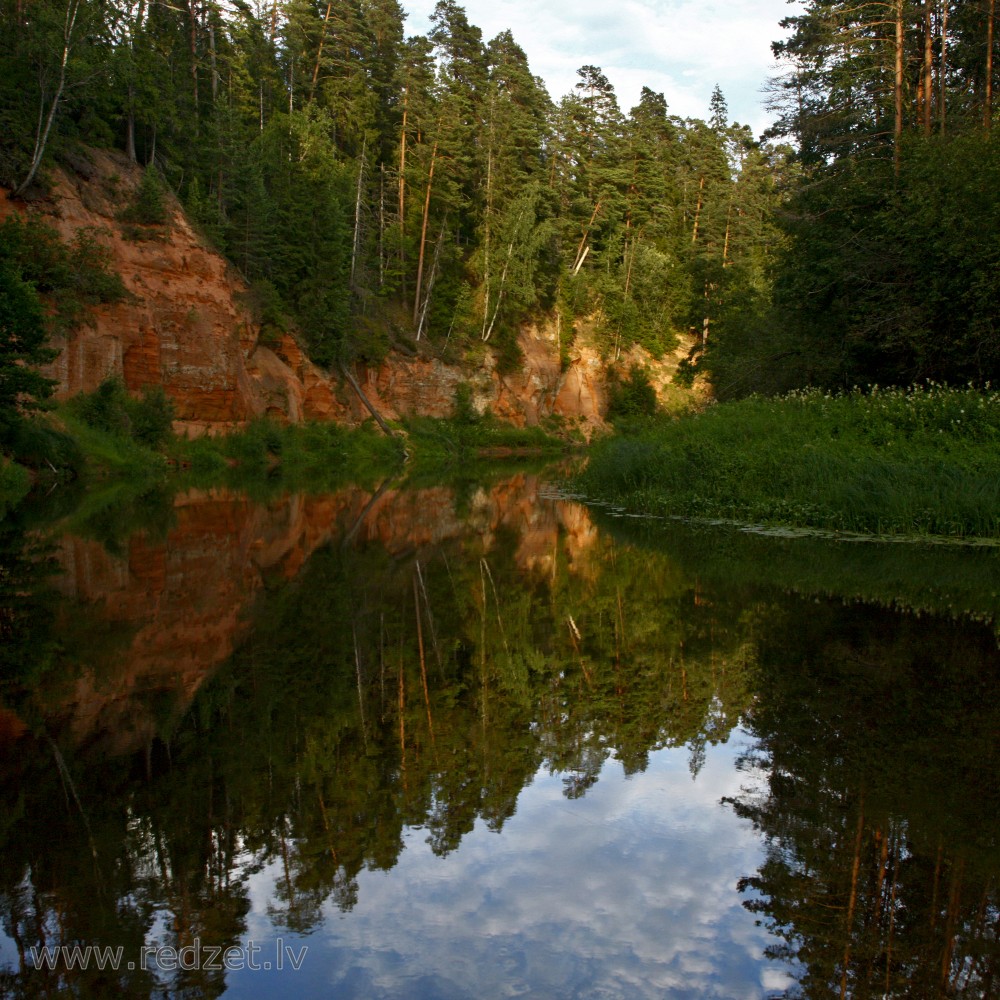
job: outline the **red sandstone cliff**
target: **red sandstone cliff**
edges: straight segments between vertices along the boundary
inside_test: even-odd
[[[199,433],[220,431],[264,414],[295,422],[312,419],[358,424],[369,416],[357,398],[339,379],[313,365],[290,336],[265,346],[242,298],[247,288],[237,273],[200,238],[176,203],[167,226],[144,228],[142,240],[116,217],[121,207],[132,199],[141,172],[118,153],[93,150],[74,159],[75,168],[54,170],[51,197],[29,209],[41,213],[68,241],[85,228],[111,251],[113,263],[130,294],[126,301],[94,309],[87,324],[53,344],[61,351],[49,374],[57,379],[59,398],[94,389],[108,375],[121,374],[130,390],[160,383],[175,402],[178,429]],[[379,366],[358,371],[359,382],[376,407],[390,419],[415,414],[449,416],[458,383],[470,382],[475,405],[517,425],[534,424],[553,413],[588,433],[601,424],[606,402],[603,362],[586,335],[577,337],[566,368],[561,365],[555,329],[525,326],[520,337],[525,367],[514,375],[502,375],[488,352],[478,367],[448,365],[437,359],[393,355]],[[654,383],[661,391],[689,345],[683,345],[675,356],[654,367]],[[25,207],[11,203],[0,188],[0,219]],[[626,361],[651,361],[636,351]]]

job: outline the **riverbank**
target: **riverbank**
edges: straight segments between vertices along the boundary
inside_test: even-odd
[[[589,498],[608,501],[632,513],[870,534],[1000,538],[1000,392],[928,386],[834,395],[802,390],[779,399],[751,399],[714,406],[675,420],[654,421],[597,442],[576,486]]]
[[[130,396],[119,381],[111,380],[94,393],[78,396],[52,411],[19,421],[13,441],[14,459],[3,455],[0,467],[0,518],[35,492],[71,482],[105,498],[124,492],[132,502],[174,488],[224,486],[262,495],[278,489],[307,491],[330,490],[349,482],[370,487],[407,472],[449,474],[500,459],[551,459],[581,444],[573,436],[560,436],[538,427],[518,428],[492,417],[460,412],[450,419],[416,418],[393,425],[385,435],[371,422],[353,429],[329,421],[289,424],[261,417],[234,433],[190,439],[170,432],[170,403],[156,390],[139,397]]]

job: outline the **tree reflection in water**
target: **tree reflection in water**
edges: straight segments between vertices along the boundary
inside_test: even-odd
[[[996,640],[986,629],[957,630],[950,624],[858,609],[789,605],[760,645],[759,695],[750,727],[760,744],[744,762],[767,775],[763,794],[739,798],[733,806],[765,835],[768,855],[758,874],[743,881],[749,909],[762,914],[781,943],[773,946],[774,955],[795,957],[802,967],[801,994],[810,997],[989,997],[997,990],[1000,912],[997,877],[1000,804],[1000,692]]]
[[[136,955],[144,943],[236,945],[247,930],[250,879],[267,865],[280,871],[267,910],[276,928],[304,934],[320,924],[328,901],[347,912],[358,902],[360,872],[394,867],[410,828],[423,828],[436,855],[453,853],[478,820],[500,832],[540,768],[562,776],[566,798],[585,796],[611,756],[636,775],[662,747],[689,747],[691,770],[746,717],[760,743],[744,763],[762,770],[760,790],[733,803],[765,836],[768,859],[743,887],[776,936],[775,953],[799,962],[804,995],[980,995],[991,988],[996,936],[996,639],[986,626],[922,618],[865,605],[789,597],[787,584],[728,580],[718,561],[692,566],[690,554],[624,543],[595,525],[582,506],[537,497],[538,481],[524,475],[489,487],[288,498],[265,507],[225,494],[180,497],[164,540],[134,533],[112,551],[99,542],[60,539],[61,595],[25,585],[3,591],[5,621],[28,621],[4,662],[44,662],[46,670],[5,672],[0,889],[4,931],[14,946],[3,985],[16,996],[65,987],[80,995],[219,995],[227,985],[221,971],[179,971],[167,982],[144,970],[43,973],[28,969],[30,946],[64,944],[119,946]],[[12,534],[3,549],[11,566],[37,566]]]

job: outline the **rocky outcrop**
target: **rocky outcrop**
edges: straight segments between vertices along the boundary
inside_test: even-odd
[[[355,393],[339,378],[313,365],[290,335],[265,344],[246,304],[246,285],[224,259],[208,247],[175,201],[167,225],[139,227],[120,222],[121,207],[133,198],[141,173],[120,154],[92,149],[73,157],[73,166],[53,170],[51,196],[32,206],[69,241],[82,229],[107,248],[129,294],[124,301],[91,309],[87,323],[54,342],[60,354],[48,373],[58,381],[58,397],[94,390],[108,375],[121,375],[131,391],[159,383],[174,401],[178,430],[192,434],[217,433],[266,414],[286,421],[329,420],[358,425],[370,416]],[[458,384],[469,383],[475,405],[519,426],[532,425],[551,415],[587,434],[600,425],[606,408],[605,365],[585,328],[578,333],[568,358],[563,361],[554,324],[524,326],[519,337],[525,365],[513,375],[500,372],[495,355],[485,349],[477,364],[453,365],[432,357],[392,354],[380,365],[358,370],[358,381],[375,406],[390,419],[412,415],[449,416]],[[653,382],[666,382],[689,345],[683,345],[677,356],[660,363],[639,354],[635,358],[660,372]],[[27,208],[10,202],[0,188],[0,218]]]
[[[140,179],[139,171],[118,154],[92,149],[73,158],[74,167],[54,170],[50,198],[31,206],[69,242],[84,230],[110,252],[112,266],[120,275],[128,294],[124,301],[91,309],[86,323],[53,342],[59,353],[48,374],[58,380],[57,396],[63,398],[92,390],[110,375],[121,375],[131,391],[159,383],[173,400],[179,428],[200,432],[228,428],[269,412],[297,422],[310,416],[337,416],[329,381],[289,343],[287,349],[291,363],[259,340],[259,331],[243,301],[247,287],[224,259],[206,245],[175,202],[165,226],[134,226],[119,221],[120,209],[132,199]],[[0,218],[25,208],[13,205],[0,190]]]

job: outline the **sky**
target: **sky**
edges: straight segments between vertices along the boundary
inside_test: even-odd
[[[763,88],[774,67],[770,44],[784,35],[778,21],[799,11],[799,0],[597,0],[468,0],[463,4],[470,22],[480,27],[486,42],[508,27],[526,53],[533,73],[544,80],[554,101],[573,90],[579,66],[598,65],[614,87],[623,113],[636,104],[643,85],[665,94],[672,115],[707,118],[711,92],[717,83],[726,97],[731,119],[750,126],[758,136],[771,121],[763,105]],[[400,0],[407,15],[406,34],[427,34],[436,0]]]

